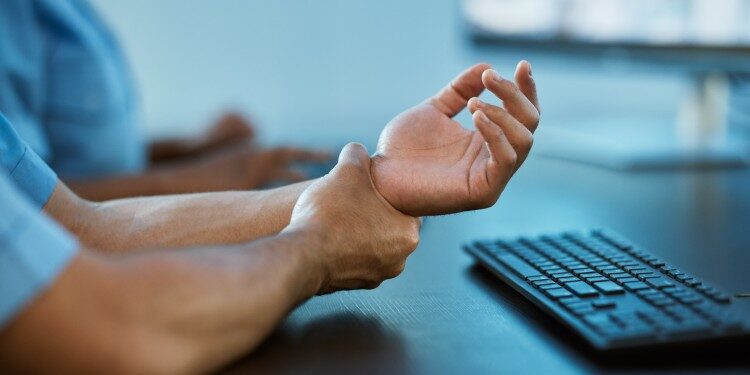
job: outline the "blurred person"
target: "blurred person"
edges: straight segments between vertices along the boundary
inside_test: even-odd
[[[273,182],[299,181],[305,178],[294,166],[301,163],[326,161],[329,157],[325,152],[287,147],[266,149],[253,144],[254,132],[252,125],[237,113],[228,113],[209,126],[205,134],[181,139],[169,139],[146,144],[139,130],[137,95],[125,57],[112,33],[86,0],[3,0],[0,4],[0,109],[10,120],[23,138],[76,192],[84,197],[98,200],[134,196],[258,188]]]
[[[382,131],[376,153],[370,158],[362,145],[348,144],[340,154],[338,164],[326,177],[270,190],[207,193],[122,199],[99,204],[81,199],[68,189],[0,115],[0,303],[0,368],[17,372],[65,372],[198,373],[214,370],[256,348],[290,310],[313,295],[349,289],[377,287],[383,280],[398,276],[418,242],[419,216],[446,214],[492,206],[529,152],[539,117],[536,91],[529,64],[522,62],[517,68],[514,82],[504,79],[483,63],[468,69],[435,96],[395,117]],[[477,132],[464,128],[452,118],[468,105]],[[505,103],[503,107],[480,101],[477,97],[486,87]]]

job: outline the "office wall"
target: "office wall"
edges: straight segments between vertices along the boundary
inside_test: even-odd
[[[543,101],[544,117],[548,124],[572,122],[577,118],[595,113],[611,116],[637,113],[671,121],[678,98],[683,89],[681,80],[662,71],[634,70],[606,62],[551,58],[538,53],[529,55],[522,50],[493,53],[475,51],[463,34],[457,0],[368,1],[364,0],[270,1],[224,0],[92,0],[121,37],[140,85],[145,116],[144,126],[151,136],[196,131],[223,108],[234,107],[252,114],[262,126],[262,136],[273,142],[293,140],[297,143],[336,145],[351,139],[373,144],[381,126],[402,109],[418,102],[437,89],[465,66],[481,59],[495,64],[502,74],[510,75],[517,59],[528,58],[533,62]]]

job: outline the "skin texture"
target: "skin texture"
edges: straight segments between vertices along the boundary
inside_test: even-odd
[[[113,253],[159,248],[164,249],[194,246],[236,244],[247,242],[266,236],[276,234],[289,224],[292,209],[299,196],[313,181],[307,181],[270,190],[175,195],[154,197],[130,198],[99,203],[86,201],[78,197],[63,184],[59,183],[44,211],[76,236],[83,245],[95,251]]]
[[[336,168],[320,179],[262,192],[226,192],[125,199],[100,203],[83,200],[60,182],[44,211],[78,237],[83,248],[54,282],[0,331],[0,369],[21,372],[202,373],[215,370],[254,349],[292,308],[311,296],[347,289],[377,287],[380,283],[399,274],[419,241],[419,220],[416,215],[451,213],[492,205],[527,154],[540,113],[529,65],[522,61],[516,71],[515,83],[496,79],[487,65],[480,64],[466,71],[438,95],[396,117],[384,130],[376,153],[371,159],[362,145],[350,144],[341,152]],[[469,103],[478,132],[464,130],[451,118]],[[484,86],[504,101],[504,108],[470,98],[482,91]]]
[[[539,110],[534,83],[528,62],[520,62],[516,70],[515,83],[501,78],[487,64],[478,64],[459,75],[453,82],[427,101],[400,114],[389,123],[382,133],[374,156],[373,177],[377,188],[388,201],[403,212],[413,216],[437,215],[488,207],[494,204],[510,178],[524,160],[531,148],[532,134],[539,122]],[[473,121],[477,131],[465,129],[452,118],[466,106],[472,98]],[[504,104],[505,108],[482,102],[475,98],[486,88],[493,92]]]
[[[294,208],[290,225],[280,234],[240,246],[169,251],[150,251],[115,257],[104,257],[84,249],[48,291],[35,300],[0,336],[0,365],[13,372],[41,372],[67,370],[72,372],[143,373],[198,373],[212,370],[254,348],[293,307],[314,294],[352,288],[373,287],[401,272],[405,259],[417,246],[420,221],[402,214],[387,204],[375,191],[370,176],[370,159],[362,146],[351,144],[343,150],[336,168],[305,191]]]
[[[306,177],[293,167],[299,163],[320,163],[329,160],[331,156],[327,151],[287,147],[265,148],[253,143],[255,132],[250,122],[238,114],[229,113],[218,120],[203,134],[193,138],[163,140],[151,144],[149,152],[151,164],[147,170],[139,173],[101,177],[93,179],[65,179],[66,184],[82,198],[99,201],[130,197],[219,191],[256,189],[274,182],[289,183],[303,181]]]

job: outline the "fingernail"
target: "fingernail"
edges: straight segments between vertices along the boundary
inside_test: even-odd
[[[527,60],[526,63],[528,67],[528,74],[530,77],[533,76],[532,71],[532,67],[531,65]]]
[[[468,104],[470,107],[471,108],[479,108],[481,104],[481,102],[477,97],[473,97],[469,100]]]
[[[484,111],[479,110],[475,113],[478,113],[478,116],[482,122],[486,123],[490,123],[490,121],[488,117],[482,112]]]

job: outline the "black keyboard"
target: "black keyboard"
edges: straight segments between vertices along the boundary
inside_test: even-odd
[[[750,330],[731,309],[732,299],[729,295],[674,267],[630,243],[621,236],[608,231],[594,230],[587,234],[575,232],[511,240],[481,241],[465,246],[465,250],[491,271],[527,298],[565,324],[599,350],[630,348],[733,337],[745,336]]]

